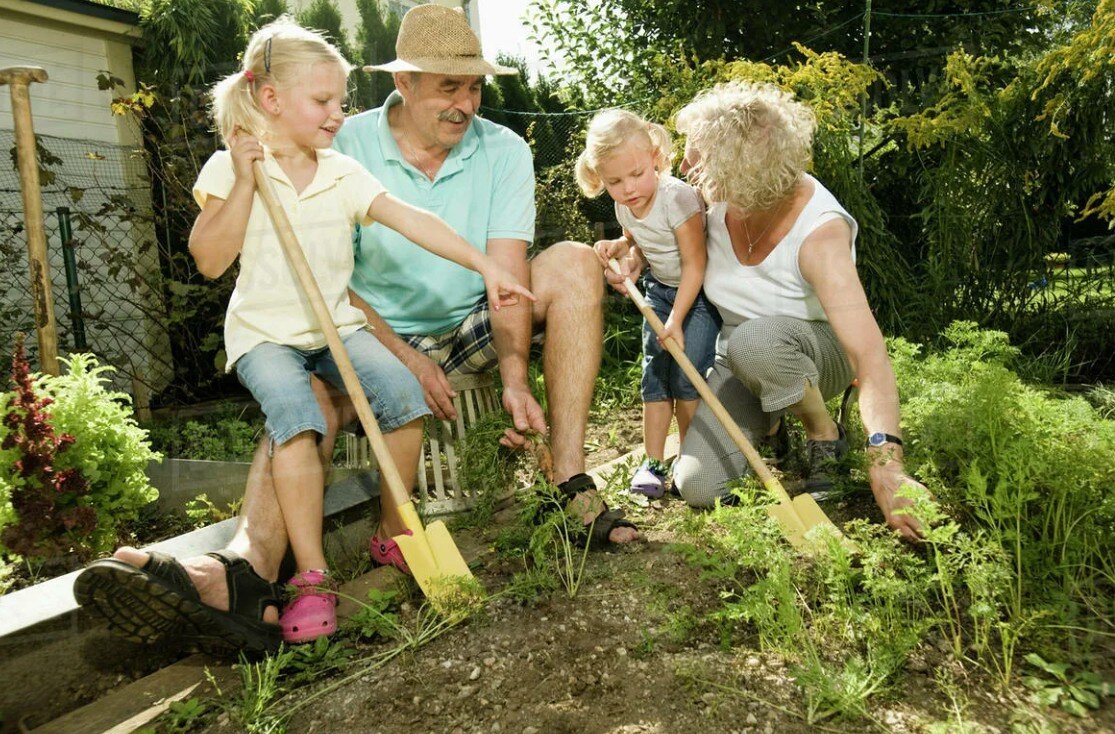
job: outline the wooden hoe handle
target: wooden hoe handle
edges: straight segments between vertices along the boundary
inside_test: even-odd
[[[324,301],[315,279],[273,184],[260,161],[253,162],[253,170],[258,192],[271,216],[289,263],[309,300],[321,327],[346,389],[366,433],[393,502],[397,508],[410,501],[397,468],[391,456],[362,387],[358,379],[330,312]]]
[[[664,346],[673,357],[740,450],[763,485],[775,493],[780,503],[789,503],[791,498],[766,465],[757,451],[709,387],[704,377],[698,371],[681,348],[673,338],[667,338],[664,342]],[[665,330],[665,326],[647,303],[629,277],[624,282],[630,297],[656,334],[661,335]],[[622,271],[617,261],[613,258],[609,260],[609,267],[617,274],[622,275]]]
[[[53,300],[49,270],[36,145],[33,127],[29,89],[30,82],[47,82],[48,74],[40,67],[21,67],[0,68],[0,84],[9,84],[26,232],[31,289],[38,340],[40,366],[44,372],[57,375],[59,370],[56,321],[53,310]]]

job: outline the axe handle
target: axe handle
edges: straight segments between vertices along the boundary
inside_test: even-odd
[[[54,314],[49,262],[47,252],[38,164],[29,93],[30,81],[45,82],[48,76],[43,69],[35,67],[11,67],[0,70],[0,84],[9,84],[12,109],[28,251],[30,281],[39,349],[40,366],[44,372],[55,375],[59,373],[57,330]]]
[[[761,483],[776,495],[780,503],[790,503],[790,497],[781,484],[765,464],[760,455],[716,396],[682,349],[672,337],[664,341],[664,346],[680,367],[745,457]],[[630,279],[626,277],[624,283],[630,297],[656,334],[661,335],[665,330],[665,326]],[[609,267],[617,274],[623,274],[617,261],[613,258],[609,260]]]

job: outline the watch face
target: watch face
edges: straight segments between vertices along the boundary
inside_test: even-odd
[[[882,446],[886,441],[886,434],[882,432],[878,432],[870,435],[868,441],[871,446],[875,447]]]

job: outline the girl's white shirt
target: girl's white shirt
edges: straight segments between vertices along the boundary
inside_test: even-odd
[[[818,227],[836,218],[843,218],[852,229],[851,254],[854,262],[858,223],[840,204],[832,193],[813,177],[805,174],[814,187],[812,195],[788,232],[760,264],[749,266],[741,264],[734,250],[725,222],[727,203],[713,204],[708,211],[708,258],[704,283],[705,294],[720,312],[723,322],[718,348],[719,354],[728,335],[743,321],[770,316],[786,316],[813,321],[829,321],[815,291],[801,273],[799,256],[803,243]]]
[[[678,287],[681,281],[681,260],[675,230],[695,215],[700,215],[704,219],[704,205],[700,196],[694,188],[673,176],[667,174],[659,177],[656,193],[650,209],[644,217],[638,218],[625,205],[615,204],[615,212],[618,222],[632,235],[647,261],[653,277],[667,286]]]
[[[265,152],[264,167],[273,182],[326,303],[342,337],[367,325],[364,313],[349,303],[347,288],[354,268],[353,235],[355,223],[372,224],[367,212],[375,198],[386,191],[382,184],[355,160],[330,149],[318,149],[317,170],[312,181],[300,194],[269,152]],[[239,257],[239,272],[226,314],[225,327],[226,371],[230,371],[241,356],[260,343],[269,342],[307,350],[325,347],[324,334],[286,258],[273,223],[257,191],[254,197],[244,241]],[[236,180],[231,155],[224,149],[217,152],[205,163],[192,190],[195,199],[202,208],[210,196],[227,199]]]

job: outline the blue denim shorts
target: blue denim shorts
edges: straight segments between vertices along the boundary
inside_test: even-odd
[[[260,405],[266,419],[265,424],[274,444],[280,445],[302,432],[310,430],[324,436],[327,430],[324,416],[314,396],[310,381],[311,375],[316,375],[343,391],[343,381],[328,347],[312,350],[304,350],[272,343],[263,343],[254,347],[237,361],[235,366],[238,378]],[[369,331],[361,329],[344,337],[343,342],[382,432],[389,432],[429,413],[422,388],[412,373]]]
[[[643,359],[640,391],[643,403],[669,400],[696,400],[700,395],[670,354],[660,345],[650,323],[643,322]],[[721,325],[720,315],[701,290],[692,305],[683,325],[686,355],[702,375],[706,375],[713,365],[717,338]],[[648,305],[663,322],[669,317],[678,289],[665,285],[648,275],[643,278],[643,288]]]

